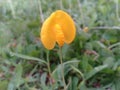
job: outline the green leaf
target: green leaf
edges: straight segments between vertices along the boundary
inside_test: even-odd
[[[40,79],[41,83],[41,86],[43,90],[51,90],[51,87],[48,85],[47,87],[46,81],[47,77],[47,73],[43,73]]]
[[[104,44],[99,41],[96,41],[96,44],[102,48],[107,48]]]
[[[87,80],[93,76],[97,73],[108,67],[108,65],[104,65],[96,67],[85,75],[85,79]]]
[[[120,90],[120,79],[116,79],[114,84],[115,86],[115,90]]]
[[[20,85],[24,83],[24,81],[22,77],[23,68],[22,68],[21,64],[18,64],[16,67],[14,74],[8,86],[8,90],[14,90],[15,88],[19,88]]]
[[[104,65],[108,65],[108,67],[112,67],[114,65],[114,61],[115,62],[113,57],[108,57],[107,60],[106,58],[104,62],[103,60]]]
[[[33,57],[20,54],[11,52],[8,53],[12,56],[14,56],[28,60],[38,61],[42,63],[43,65],[43,63],[46,64],[48,63],[44,62],[46,61],[38,58]]]
[[[67,65],[75,65],[76,67],[76,63],[78,65],[80,61],[78,60],[71,60],[63,63],[65,69]],[[52,73],[53,76],[57,71],[59,71],[60,70],[61,72],[60,67],[61,69],[61,64],[59,65],[58,66]]]
[[[78,87],[77,87],[79,80],[79,78],[77,77],[70,77],[69,81],[70,79],[70,84],[68,88],[68,90],[77,90]]]
[[[8,81],[6,80],[2,80],[4,81],[0,81],[0,89],[3,90],[7,90],[8,85]]]
[[[45,85],[47,77],[47,73],[43,73],[41,77],[41,82],[42,86],[45,86],[46,84]]]
[[[80,75],[84,80],[84,75],[83,74],[80,70],[73,66],[70,67],[75,71],[80,74]]]

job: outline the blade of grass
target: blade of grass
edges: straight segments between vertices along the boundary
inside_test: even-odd
[[[42,63],[47,64],[44,60],[37,58],[33,57],[20,54],[16,53],[10,51],[9,54],[12,56],[14,56],[28,60],[37,61],[38,61]]]
[[[80,70],[75,67],[71,65],[71,68],[80,74],[83,79],[84,79],[84,75],[83,74]]]
[[[64,66],[68,64],[79,63],[81,61],[76,60],[73,60],[69,61],[63,63]],[[58,65],[58,66],[52,73],[52,75],[57,71],[58,67],[62,66],[60,65],[62,64]]]
[[[87,73],[85,79],[87,80],[93,76],[97,73],[108,67],[108,65],[104,65],[96,67],[94,69]]]

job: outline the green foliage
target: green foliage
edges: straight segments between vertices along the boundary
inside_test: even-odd
[[[46,19],[51,13],[58,9],[61,9],[69,13],[73,18],[75,22],[77,30],[76,37],[72,44],[68,45],[65,44],[62,49],[64,65],[64,74],[67,85],[67,90],[120,90],[120,41],[120,11],[120,0],[0,0],[0,90],[63,90],[64,83],[62,81],[62,75],[61,68],[62,66],[59,61],[58,46],[56,45],[54,49],[50,51],[50,65],[52,74],[51,77],[48,73],[48,64],[47,60],[46,51],[41,43],[39,35],[42,23],[42,19]],[[84,27],[88,27],[89,31],[84,33]],[[43,17],[41,16],[40,11],[41,6]]]

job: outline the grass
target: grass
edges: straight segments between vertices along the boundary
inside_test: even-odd
[[[54,49],[49,52],[50,68],[49,71],[48,66],[46,50],[39,39],[39,35],[42,23],[50,14],[56,10],[61,9],[69,13],[73,18],[75,22],[77,30],[77,34],[75,39],[72,44],[68,45],[64,45],[62,49],[63,58],[64,72],[65,82],[68,90],[120,90],[120,41],[120,14],[119,10],[120,0],[0,0],[0,90],[63,90],[64,83],[62,81],[61,69],[62,65],[60,64],[59,55],[59,50],[57,44]],[[88,32],[83,32],[87,26],[88,28]],[[51,72],[51,75],[48,73]]]

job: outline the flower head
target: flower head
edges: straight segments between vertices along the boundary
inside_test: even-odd
[[[70,43],[74,40],[76,32],[76,30],[74,22],[70,16],[65,12],[61,10],[56,10],[58,11],[53,12],[45,21],[42,26],[40,36],[41,36],[41,40],[43,44],[45,47],[45,48],[49,49],[49,50],[54,48],[56,41],[61,48],[64,44],[65,43],[69,44]]]

